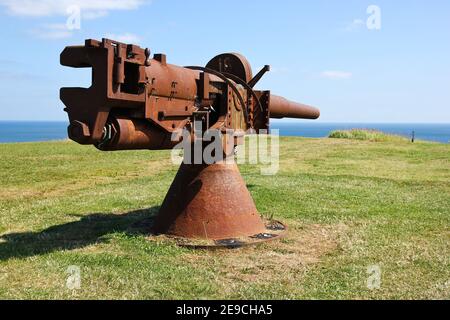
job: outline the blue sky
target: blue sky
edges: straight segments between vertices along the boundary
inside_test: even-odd
[[[252,64],[255,74],[264,63],[272,66],[272,70],[257,86],[296,101],[315,105],[322,110],[321,122],[450,122],[450,1],[446,0],[378,0],[250,1],[115,0],[46,0],[40,1],[0,0],[0,36],[2,40],[0,57],[0,120],[66,120],[59,97],[59,88],[65,86],[88,86],[90,79],[90,70],[65,68],[59,65],[59,54],[66,45],[82,44],[85,38],[113,37],[119,40],[135,42],[156,52],[167,53],[169,63],[184,65],[203,65],[218,53],[234,51],[244,54]],[[66,28],[67,10],[73,3],[81,7],[81,30],[70,30]],[[376,5],[381,11],[381,30],[369,30],[366,25],[368,5]]]

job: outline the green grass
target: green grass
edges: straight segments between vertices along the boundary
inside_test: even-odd
[[[145,151],[105,153],[69,142],[0,144],[0,299],[182,299],[217,298],[236,299],[360,299],[450,299],[450,145],[423,142],[412,144],[404,140],[377,142],[360,140],[281,138],[280,172],[275,176],[260,176],[259,166],[241,165],[241,171],[262,215],[284,221],[289,227],[288,238],[254,247],[226,251],[196,251],[178,247],[168,240],[148,238],[146,220],[157,211],[178,168],[170,163],[170,153]],[[380,288],[374,291],[367,288],[367,267],[378,264],[382,271]],[[78,266],[81,271],[81,287],[78,291],[66,288],[69,266]]]
[[[376,142],[396,142],[405,141],[408,139],[401,136],[383,133],[383,132],[375,130],[363,129],[352,129],[350,130],[341,130],[333,131],[329,134],[329,138],[343,139],[360,140],[366,140]]]

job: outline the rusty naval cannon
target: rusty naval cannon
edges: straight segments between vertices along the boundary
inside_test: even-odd
[[[197,133],[214,130],[224,134],[222,154],[226,160],[233,156],[234,147],[240,143],[247,132],[266,133],[270,126],[270,118],[292,118],[315,119],[319,117],[319,110],[310,106],[290,101],[267,91],[254,90],[255,85],[271,67],[266,66],[253,77],[251,65],[242,55],[234,53],[221,54],[209,61],[205,67],[182,67],[169,64],[165,54],[151,54],[151,50],[107,39],[100,41],[88,39],[83,46],[68,46],[61,52],[60,61],[62,65],[77,68],[92,68],[92,85],[88,88],[61,88],[60,97],[66,108],[70,122],[68,133],[70,139],[84,145],[93,145],[101,151],[130,150],[157,150],[172,149],[183,140],[191,145],[203,139]],[[238,246],[277,238],[284,232],[285,226],[277,221],[266,222],[261,218],[235,162],[219,161],[212,163],[186,161],[186,156],[154,221],[151,232],[176,237],[188,244],[201,243],[207,246]],[[200,141],[202,148],[207,147],[209,141]],[[181,130],[188,134],[180,134]]]

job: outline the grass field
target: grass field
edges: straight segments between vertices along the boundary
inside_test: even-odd
[[[371,142],[342,139],[317,139],[281,138],[280,172],[275,176],[261,176],[258,166],[242,165],[241,171],[262,215],[284,221],[290,227],[288,236],[281,241],[236,250],[198,251],[178,247],[168,240],[147,238],[146,220],[157,211],[178,168],[171,164],[169,153],[147,151],[104,153],[68,142],[0,144],[0,299],[197,299],[201,298],[274,299],[450,299],[450,145],[420,142],[413,144],[406,141]],[[81,273],[80,289],[68,289],[67,282],[72,265],[78,267]],[[381,273],[380,288],[367,288],[372,278],[377,268]]]

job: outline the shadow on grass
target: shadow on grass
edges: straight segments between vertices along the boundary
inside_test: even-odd
[[[107,214],[97,213],[83,216],[80,220],[60,225],[53,226],[40,232],[29,232],[5,234],[0,237],[4,242],[0,242],[0,261],[16,258],[23,258],[50,253],[56,251],[78,249],[93,244],[105,241],[105,236],[114,233],[125,233],[131,235],[150,234],[150,230],[153,222],[153,217],[158,211],[160,207],[153,207],[148,209],[134,211],[123,214]]]

